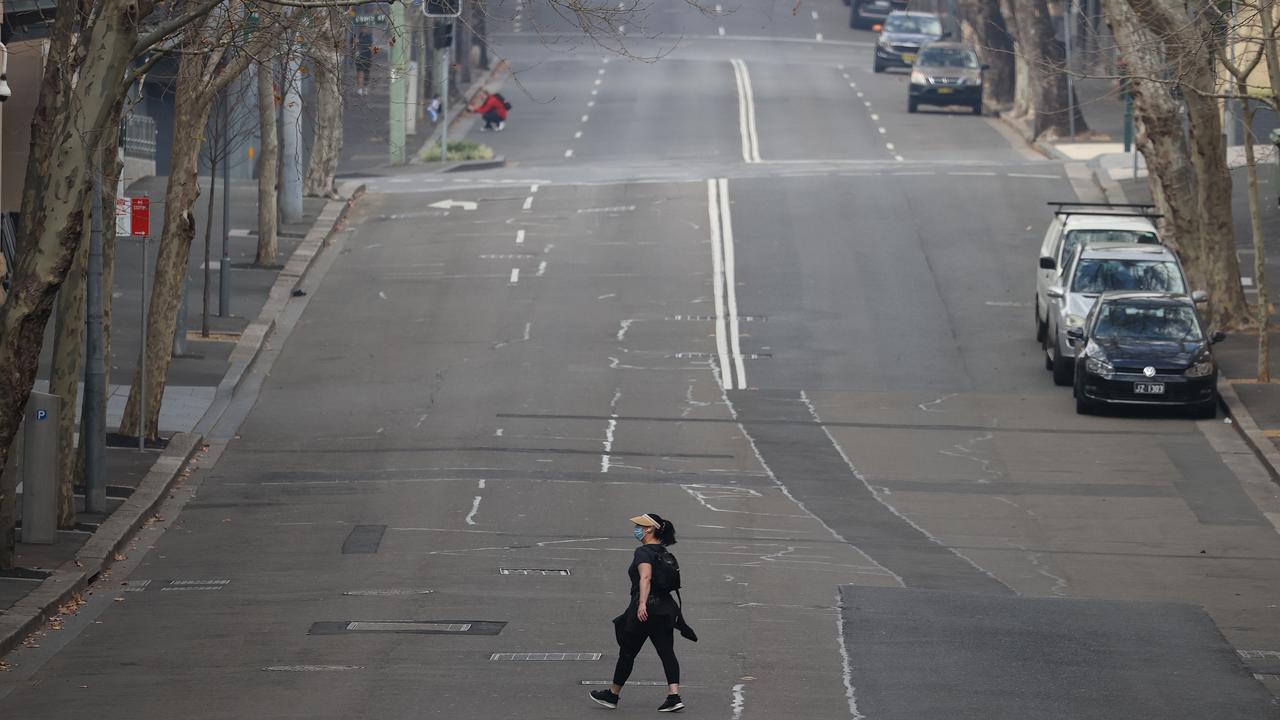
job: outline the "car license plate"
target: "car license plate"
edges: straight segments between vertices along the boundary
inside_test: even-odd
[[[1134,383],[1134,393],[1140,395],[1160,395],[1165,393],[1165,383]]]
[[[953,88],[947,88],[943,87],[941,88],[937,88],[937,94],[949,94],[953,92]]]
[[[908,63],[912,63],[916,60],[916,55],[912,53],[905,53],[901,55],[901,57],[903,62]]]

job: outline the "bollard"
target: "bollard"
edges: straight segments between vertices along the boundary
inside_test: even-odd
[[[22,500],[22,542],[36,544],[53,544],[57,539],[58,421],[60,402],[58,396],[32,391],[25,413],[21,479],[23,487]]]

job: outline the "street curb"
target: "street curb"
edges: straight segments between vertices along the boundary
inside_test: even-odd
[[[1280,483],[1280,451],[1265,435],[1239,397],[1230,381],[1220,375],[1217,384],[1220,399],[1240,435],[1266,468],[1273,481]]]
[[[452,116],[446,119],[448,129],[452,131],[462,118],[466,107],[466,99],[473,97],[478,90],[491,82],[502,73],[507,71],[507,60],[502,60],[483,77],[473,82],[467,89],[463,96],[464,100],[451,114]],[[424,165],[429,164],[420,158],[426,149],[439,142],[442,124],[437,124],[433,131],[411,157],[407,164],[414,165]]]
[[[108,517],[72,560],[59,567],[34,590],[0,615],[0,656],[5,655],[20,644],[22,640],[56,614],[59,608],[85,589],[114,562],[114,558],[166,497],[170,488],[190,460],[205,444],[200,433],[177,433],[127,500]]]
[[[230,366],[215,391],[214,400],[196,425],[195,431],[203,434],[211,431],[226,410],[249,369],[274,329],[276,320],[292,297],[292,293],[318,255],[334,229],[346,216],[353,202],[365,192],[365,184],[358,183],[345,183],[339,187],[339,194],[344,199],[328,201],[315,220],[302,241],[295,249],[278,275],[257,318],[246,327],[229,357]]]
[[[1001,113],[997,115],[997,119],[1021,137],[1026,143],[1049,159],[1068,161],[1073,159],[1057,149],[1054,145],[1035,138],[1029,127],[1021,121],[1010,118]]]
[[[507,164],[505,158],[502,156],[488,160],[460,161],[440,171],[443,173],[453,173],[504,168]]]

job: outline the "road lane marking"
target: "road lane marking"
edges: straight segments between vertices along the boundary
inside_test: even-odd
[[[566,149],[564,153],[564,157],[567,158],[571,158],[573,155],[573,150],[571,149]]]
[[[520,270],[518,268],[514,268],[511,270],[509,282],[512,284],[518,283]]]
[[[611,399],[610,406],[611,415],[607,421],[603,443],[603,452],[601,456],[601,473],[607,473],[611,466],[611,454],[614,443],[617,428],[618,406],[622,394],[620,389],[615,388],[615,391]]]
[[[523,244],[525,239],[525,235],[526,231],[523,229],[519,229],[516,233],[516,238],[515,240],[516,244]]]
[[[588,101],[587,106],[589,108],[593,108],[595,105],[595,101]]]
[[[824,38],[822,33],[820,32],[816,34],[815,39],[818,42],[823,42]]]
[[[598,86],[602,84],[602,80],[598,78],[595,80],[594,81],[594,85],[596,85]]]
[[[887,133],[887,129],[883,127],[878,127],[878,132],[881,134],[885,134]]]
[[[580,122],[584,123],[588,122],[589,118],[589,115],[585,114],[581,116]]]
[[[574,135],[574,139],[580,139],[583,133],[580,129],[579,131],[576,131]]]
[[[714,307],[716,316],[715,335],[717,354],[721,370],[720,379],[723,389],[733,389],[724,320],[723,258],[721,247],[720,211],[718,197],[718,182],[710,178],[707,182],[708,198],[708,215],[713,256]]]
[[[532,206],[533,200],[533,196],[527,196],[524,201],[522,207],[523,210],[530,210]]]
[[[811,16],[813,20],[818,20],[819,18],[818,12],[815,10],[811,12]]]
[[[994,172],[980,172],[958,171],[946,173],[950,176],[961,176],[984,177],[994,177],[998,174]]]
[[[903,162],[905,158],[901,155],[895,155],[895,160],[898,162]]]
[[[739,98],[739,122],[742,139],[744,161],[748,163],[757,163],[761,162],[753,91],[751,85],[749,72],[745,62],[741,59],[735,58],[730,61],[734,69]]]
[[[872,113],[870,116],[872,120],[878,122],[879,118],[878,114]]]
[[[476,525],[475,517],[478,512],[480,504],[482,500],[482,496],[475,496],[471,510],[465,518],[465,523],[472,526]]]
[[[723,37],[724,35],[725,37],[725,29],[723,26],[719,26],[721,27],[718,27],[718,35]]]
[[[540,188],[540,184],[531,184],[531,185],[529,190],[530,194],[536,194]]]
[[[1007,176],[1013,178],[1044,179],[1053,179],[1055,180],[1062,179],[1061,176],[1045,174],[1025,173],[1008,173]]]
[[[741,720],[745,706],[744,684],[735,684],[732,689],[733,700],[731,701],[732,720]]]
[[[607,71],[603,68],[602,68],[598,70],[598,74],[600,75],[604,75],[606,72]]]
[[[542,277],[545,273],[548,265],[548,261],[541,261],[536,272],[536,277]]]
[[[730,338],[737,376],[739,389],[746,389],[746,385],[744,361],[740,345],[739,317],[736,293],[736,273],[735,250],[732,228],[731,209],[728,193],[728,179],[719,178],[719,195],[722,217],[721,227],[722,243],[725,256],[725,284],[728,300],[728,311]]]
[[[592,89],[590,94],[593,96],[599,95],[598,94],[598,89]]]

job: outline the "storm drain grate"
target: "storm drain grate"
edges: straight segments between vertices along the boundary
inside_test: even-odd
[[[397,634],[491,636],[498,635],[505,626],[506,622],[484,621],[465,621],[447,620],[445,621],[325,621],[313,623],[308,632],[309,635],[331,635],[369,633],[388,633]]]
[[[142,592],[149,586],[152,581],[150,580],[131,580],[125,582],[125,587],[121,588],[123,592]]]
[[[499,568],[500,575],[529,575],[552,576],[568,576],[572,573],[567,569],[547,569],[525,568]]]
[[[357,590],[347,591],[342,594],[345,596],[403,596],[432,594],[434,590],[424,589],[369,589],[367,590]]]
[[[490,661],[599,661],[602,653],[493,653],[490,657]]]
[[[271,666],[262,668],[263,671],[272,672],[321,672],[344,671],[350,671],[362,669],[362,666],[326,665],[281,665],[279,666]]]
[[[664,687],[668,684],[664,681],[641,681],[627,680],[627,686],[642,686],[651,687],[660,686]],[[612,684],[612,680],[581,680],[579,685],[588,686],[608,686]],[[681,683],[682,686],[688,687],[689,685],[685,683]]]
[[[227,579],[212,579],[210,580],[170,580],[167,586],[161,588],[161,592],[174,591],[217,591],[223,589],[231,581]]]

